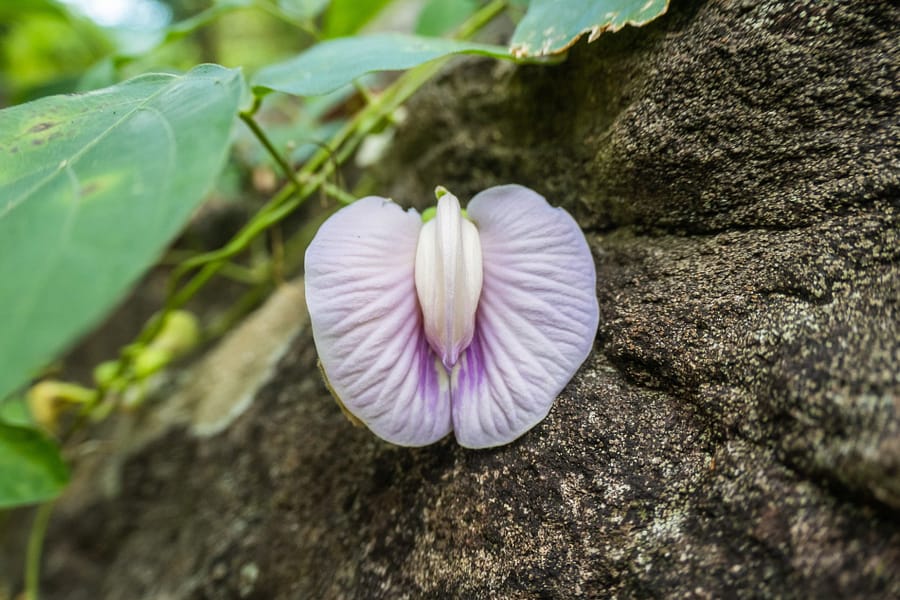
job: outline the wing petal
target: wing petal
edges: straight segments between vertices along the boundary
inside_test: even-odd
[[[449,382],[446,372],[426,341],[415,285],[414,273],[416,248],[421,219],[414,210],[406,212],[388,199],[368,196],[340,210],[323,224],[307,251],[305,259],[305,286],[314,337],[320,359],[332,389],[346,408],[381,438],[398,445],[419,446],[438,441],[451,431]]]
[[[477,313],[473,341],[452,373],[452,413],[455,436],[461,445],[474,448],[497,446],[514,440],[545,418],[554,400],[592,350],[599,317],[594,263],[584,235],[574,219],[563,209],[551,207],[541,195],[519,185],[493,187],[476,195],[468,205],[468,214],[480,231],[483,259],[483,285]]]

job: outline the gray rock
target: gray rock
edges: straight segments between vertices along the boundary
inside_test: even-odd
[[[175,429],[135,454],[125,466],[118,495],[59,515],[48,543],[48,598],[285,598],[900,597],[900,178],[898,82],[900,14],[894,2],[757,1],[673,3],[669,14],[646,28],[629,29],[574,48],[568,61],[557,67],[512,67],[488,61],[466,61],[415,98],[382,177],[397,201],[426,203],[437,183],[464,197],[495,183],[522,182],[569,209],[585,227],[597,260],[601,323],[595,351],[540,426],[513,444],[489,451],[464,451],[450,440],[417,450],[391,447],[345,421],[318,377],[310,333],[306,326],[247,411],[215,437],[198,438],[187,428]]]

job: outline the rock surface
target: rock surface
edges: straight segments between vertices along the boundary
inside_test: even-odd
[[[344,419],[319,379],[309,329],[302,325],[291,347],[245,413],[217,436],[197,437],[187,424],[148,444],[124,465],[117,495],[77,508],[61,507],[47,545],[47,599],[261,598],[900,597],[900,109],[900,12],[892,2],[749,1],[679,3],[654,24],[579,44],[560,67],[514,67],[487,61],[466,61],[416,98],[382,177],[398,202],[430,198],[434,185],[442,183],[462,198],[495,183],[522,182],[569,209],[586,229],[597,261],[601,324],[594,353],[558,400],[547,420],[509,447],[473,453],[448,441],[416,450],[388,446]]]

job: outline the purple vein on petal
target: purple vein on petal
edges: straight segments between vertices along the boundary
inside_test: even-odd
[[[470,447],[488,447],[507,443],[523,434],[545,417],[556,397],[591,351],[599,317],[593,260],[581,229],[565,211],[551,207],[540,195],[520,186],[502,186],[479,193],[469,204],[468,213],[478,227],[481,238],[484,269],[482,293],[477,312],[473,342],[465,352],[453,380],[452,400],[454,431],[460,444]]]
[[[306,288],[313,333],[321,362],[332,387],[348,410],[382,438],[399,445],[418,446],[435,442],[451,431],[449,388],[440,386],[432,352],[425,338],[414,282],[414,258],[421,219],[415,211],[405,212],[397,205],[383,198],[369,197],[341,209],[321,227],[306,253]]]

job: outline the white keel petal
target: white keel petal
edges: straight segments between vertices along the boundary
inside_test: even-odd
[[[416,254],[415,282],[423,316],[426,336],[447,369],[451,369],[473,338],[475,316],[482,285],[482,251],[478,232],[473,224],[463,217],[457,197],[445,192],[439,199],[435,218],[424,224],[420,232]]]

